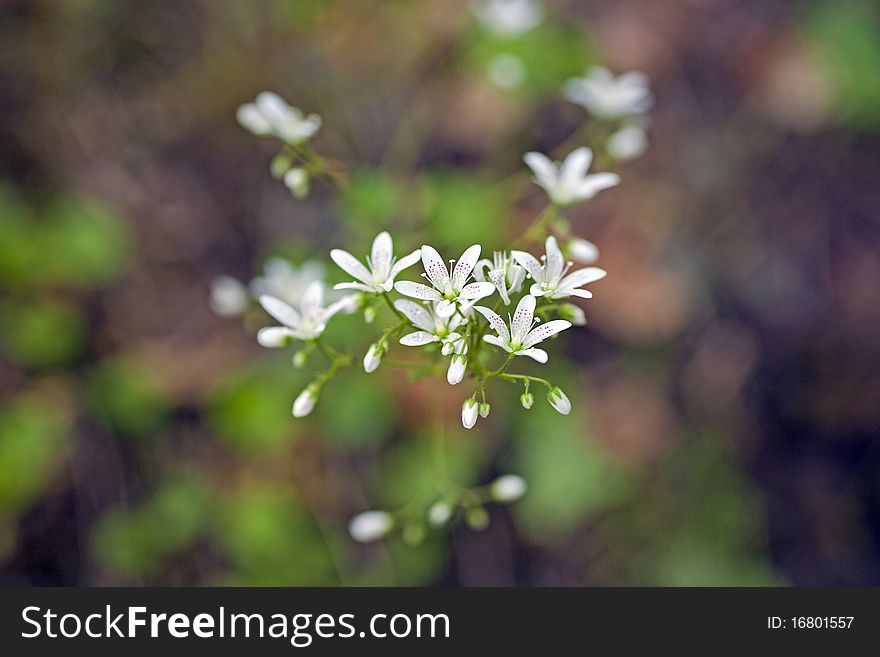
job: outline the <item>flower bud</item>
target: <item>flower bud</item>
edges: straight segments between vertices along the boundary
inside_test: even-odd
[[[375,306],[367,306],[364,312],[364,319],[367,324],[371,324],[375,319],[377,315],[377,311]]]
[[[435,528],[443,527],[451,518],[453,512],[453,508],[447,501],[438,501],[429,508],[427,514],[429,524]]]
[[[303,199],[309,194],[309,174],[304,168],[296,167],[291,169],[284,174],[283,181],[285,185],[296,199]]]
[[[441,354],[445,356],[453,353],[455,349],[454,343],[450,342],[443,342],[441,349]]]
[[[392,515],[384,511],[368,511],[357,515],[349,521],[348,529],[349,533],[354,540],[363,543],[373,542],[380,539],[389,533],[394,528],[394,519]]]
[[[402,538],[405,543],[410,546],[418,546],[424,541],[426,534],[426,530],[423,524],[419,523],[410,523],[405,526],[402,531]]]
[[[270,171],[272,176],[277,179],[282,179],[286,173],[290,170],[293,164],[292,158],[288,155],[284,153],[280,153],[271,160],[270,167]]]
[[[568,415],[571,410],[571,404],[569,399],[559,387],[553,387],[547,394],[547,399],[556,411],[564,415]]]
[[[475,399],[469,398],[464,403],[462,407],[462,423],[465,429],[471,429],[475,425],[478,415],[478,405]]]
[[[308,353],[304,350],[300,350],[295,352],[292,358],[292,362],[294,366],[298,369],[302,368],[307,364],[308,360]]]
[[[573,325],[582,326],[586,324],[586,318],[583,309],[576,305],[570,303],[566,303],[559,306],[559,318],[570,321]]]
[[[363,360],[364,372],[371,373],[377,369],[384,354],[384,350],[380,344],[374,343],[370,345],[370,346]]]
[[[566,248],[568,254],[572,259],[584,264],[591,264],[597,261],[599,256],[599,251],[597,246],[588,240],[580,238],[576,238],[569,241]]]
[[[610,136],[606,145],[609,155],[616,160],[620,161],[633,159],[642,155],[647,149],[648,145],[647,136],[643,128],[639,126],[625,126]]]
[[[230,317],[242,314],[248,307],[250,303],[247,289],[241,282],[234,278],[226,275],[220,275],[213,280],[211,286],[210,307],[219,316]]]
[[[466,371],[467,363],[467,356],[457,354],[452,356],[447,373],[447,380],[450,385],[455,385],[461,382]]]
[[[468,527],[476,531],[484,530],[489,525],[489,515],[483,507],[479,506],[473,506],[475,507],[470,507],[465,510],[465,522]]]
[[[490,486],[490,495],[493,500],[507,503],[515,501],[521,498],[525,493],[527,489],[527,483],[523,478],[517,475],[510,474],[499,477]]]
[[[294,417],[301,418],[310,414],[314,408],[318,400],[319,388],[313,384],[309,384],[298,396],[294,402],[292,410]]]
[[[479,414],[482,418],[487,418],[490,412],[490,404],[486,402],[479,404],[478,408]]]
[[[520,399],[522,407],[527,410],[532,408],[534,401],[534,395],[530,392],[525,392],[521,395]]]

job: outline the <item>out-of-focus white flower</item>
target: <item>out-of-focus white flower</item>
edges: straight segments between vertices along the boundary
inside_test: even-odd
[[[500,502],[512,502],[521,498],[527,492],[527,483],[521,476],[510,474],[500,477],[490,484],[490,494],[493,499]]]
[[[647,150],[648,145],[647,136],[644,129],[640,126],[634,125],[630,125],[622,128],[611,135],[608,140],[606,146],[608,153],[616,160],[623,161],[638,158]]]
[[[468,360],[466,356],[459,354],[454,354],[451,359],[447,374],[447,380],[449,384],[456,385],[462,381],[467,367]]]
[[[479,281],[490,281],[495,286],[506,306],[510,304],[510,294],[520,292],[525,276],[525,270],[513,261],[507,253],[495,251],[493,255],[493,260],[483,259],[477,262],[474,272],[475,278]]]
[[[259,298],[259,302],[266,311],[284,326],[262,328],[257,335],[257,340],[262,346],[271,348],[285,346],[293,339],[311,340],[321,336],[329,319],[352,302],[349,298],[344,298],[325,307],[323,306],[324,286],[322,282],[314,282],[306,290],[297,309],[275,297],[264,295]]]
[[[395,308],[405,316],[419,330],[403,336],[400,340],[400,344],[407,346],[421,346],[434,342],[441,342],[444,355],[466,353],[466,345],[463,337],[457,330],[465,320],[460,315],[446,316],[439,315],[436,311],[437,303],[430,309],[422,305],[407,299],[398,299],[394,304]]]
[[[492,310],[482,306],[475,306],[475,310],[481,313],[488,321],[492,329],[496,331],[497,336],[489,335],[484,335],[483,340],[488,343],[501,348],[505,351],[516,356],[527,356],[541,363],[546,363],[548,359],[547,352],[534,346],[546,339],[570,327],[571,323],[565,320],[551,320],[532,328],[536,301],[534,296],[526,295],[520,301],[510,322],[510,328],[499,315]]]
[[[295,167],[290,169],[284,174],[283,179],[284,184],[295,198],[299,199],[303,199],[307,197],[309,192],[309,175],[306,169],[302,167]]]
[[[521,87],[526,78],[526,71],[524,66],[522,60],[518,57],[509,53],[504,53],[494,57],[490,62],[488,66],[487,73],[489,80],[496,86],[502,89],[515,89]]]
[[[382,538],[388,534],[394,527],[394,519],[392,515],[384,511],[367,511],[357,515],[350,520],[348,527],[349,534],[356,541],[363,543],[373,542]]]
[[[420,250],[418,249],[398,260],[393,256],[393,242],[390,233],[383,231],[373,241],[371,255],[366,258],[369,269],[350,253],[340,249],[334,249],[330,252],[330,256],[337,265],[360,282],[342,283],[336,285],[334,289],[354,289],[371,293],[380,293],[390,291],[394,285],[394,279],[400,272],[416,263],[420,257]]]
[[[544,18],[544,12],[541,3],[536,0],[479,0],[471,3],[472,11],[483,26],[489,31],[502,36],[511,37],[518,37],[538,26]]]
[[[531,409],[534,403],[534,395],[530,392],[525,392],[521,395],[520,399],[522,407],[527,410]]]
[[[440,528],[446,525],[451,518],[454,509],[447,501],[438,501],[429,508],[427,514],[428,521],[431,526],[435,528]]]
[[[456,264],[451,276],[443,259],[435,249],[428,245],[423,245],[420,250],[426,278],[431,282],[433,287],[409,281],[399,281],[393,286],[399,293],[410,297],[437,302],[435,312],[440,316],[450,316],[459,308],[469,307],[475,301],[490,295],[495,291],[495,286],[488,282],[467,283],[479,257],[482,248],[478,245],[473,245],[466,250]]]
[[[475,426],[479,412],[478,404],[475,399],[469,398],[463,403],[462,410],[462,423],[465,429],[470,429]]]
[[[569,399],[561,389],[557,387],[553,387],[547,394],[547,398],[552,407],[561,414],[568,415],[571,410],[571,403]]]
[[[621,179],[617,174],[605,172],[587,175],[593,156],[592,150],[586,147],[581,147],[571,152],[562,163],[552,161],[546,155],[536,152],[530,152],[524,155],[524,161],[534,173],[533,181],[544,189],[551,201],[558,206],[566,206],[593,198],[598,192],[618,185]]]
[[[566,251],[572,259],[583,264],[592,264],[598,260],[599,254],[599,249],[595,244],[585,239],[580,238],[576,238],[569,241],[566,246]]]
[[[608,119],[645,114],[652,107],[653,99],[647,78],[642,72],[629,72],[616,77],[606,68],[599,66],[594,66],[587,71],[585,77],[568,79],[563,88],[564,96],[571,102],[581,105],[588,111],[598,117]]]
[[[321,263],[314,261],[305,262],[299,267],[294,267],[288,260],[278,257],[273,257],[266,260],[263,269],[263,275],[253,279],[250,284],[250,290],[253,297],[257,299],[263,295],[274,296],[289,304],[298,304],[308,288],[312,283],[323,280],[324,274],[324,268]]]
[[[556,241],[555,237],[551,236],[546,239],[546,254],[542,265],[532,254],[520,251],[512,251],[513,258],[528,271],[534,282],[530,288],[530,294],[534,296],[546,296],[550,299],[558,299],[570,296],[576,296],[582,298],[592,298],[592,292],[580,288],[584,285],[597,281],[605,277],[607,272],[601,268],[593,267],[588,267],[568,273],[572,263],[566,263]]]
[[[318,401],[319,389],[313,385],[309,385],[298,395],[293,404],[292,413],[296,418],[301,418],[310,414]]]
[[[321,125],[321,117],[315,114],[304,115],[300,109],[290,106],[279,96],[272,92],[262,92],[256,98],[255,102],[241,105],[237,111],[237,119],[240,125],[254,134],[262,136],[269,135],[277,137],[286,143],[294,146],[303,143],[312,137],[319,129]]]
[[[239,280],[227,275],[219,275],[213,279],[211,285],[210,300],[210,307],[216,314],[226,317],[230,317],[242,314],[250,304],[250,300],[247,289]]]

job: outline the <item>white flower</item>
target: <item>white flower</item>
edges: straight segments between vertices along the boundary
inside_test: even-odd
[[[553,387],[547,394],[547,398],[553,408],[561,414],[568,415],[571,410],[571,403],[569,399],[561,389],[557,387]]]
[[[297,418],[301,418],[310,414],[316,405],[318,398],[318,391],[317,386],[309,385],[298,395],[293,404],[292,411],[293,416]]]
[[[592,150],[586,147],[581,147],[571,152],[561,164],[550,160],[547,156],[537,152],[530,152],[524,155],[524,161],[534,173],[533,181],[544,189],[552,202],[559,206],[565,206],[593,198],[598,192],[618,185],[621,179],[617,174],[605,172],[587,175],[593,156]]]
[[[400,338],[400,343],[406,346],[421,346],[434,342],[440,342],[442,346],[443,355],[466,353],[466,345],[463,337],[457,330],[465,320],[460,315],[442,316],[436,312],[437,303],[430,309],[422,305],[407,299],[401,299],[394,302],[395,308],[410,320],[414,326],[420,330],[408,334]]]
[[[258,333],[257,340],[264,347],[280,347],[285,345],[292,339],[311,340],[321,336],[329,319],[342,309],[350,305],[351,300],[347,297],[333,303],[326,307],[323,306],[324,288],[323,283],[315,281],[307,288],[297,309],[276,297],[264,295],[259,298],[259,302],[266,311],[284,326],[262,328]]]
[[[464,403],[462,407],[462,423],[465,429],[470,429],[474,427],[479,413],[478,404],[475,399],[469,398]]]
[[[250,290],[253,297],[257,299],[263,295],[274,296],[290,304],[298,304],[302,298],[306,290],[314,282],[323,280],[324,268],[321,263],[313,261],[305,262],[298,268],[294,267],[289,261],[279,257],[272,257],[265,262],[262,276],[254,278],[250,284]]]
[[[239,280],[227,275],[221,275],[214,278],[211,284],[210,301],[210,307],[216,314],[226,317],[230,317],[242,314],[248,308],[250,301],[247,289]]]
[[[486,282],[467,283],[482,250],[478,244],[467,248],[455,266],[451,277],[444,261],[438,252],[432,246],[424,245],[421,248],[421,257],[427,279],[432,283],[433,287],[409,281],[398,281],[394,286],[399,293],[414,298],[438,302],[434,311],[440,316],[449,316],[456,312],[456,307],[467,308],[475,301],[490,295],[495,291],[494,284]]]
[[[570,296],[576,296],[582,298],[592,298],[592,293],[580,287],[597,281],[608,275],[605,270],[595,267],[588,267],[568,273],[572,263],[566,263],[556,241],[555,237],[551,236],[546,239],[546,254],[543,265],[531,254],[520,251],[512,251],[513,258],[528,271],[534,282],[530,288],[530,294],[534,296],[545,296],[550,299],[558,299]]]
[[[499,35],[510,37],[517,37],[531,30],[542,22],[544,15],[543,8],[537,0],[481,0],[472,4],[472,11],[486,29]]]
[[[443,527],[451,519],[454,508],[446,501],[438,501],[429,508],[427,514],[429,524],[435,528]]]
[[[521,289],[526,274],[525,270],[513,261],[507,253],[495,251],[493,255],[493,262],[486,259],[479,260],[474,271],[475,277],[478,281],[489,281],[494,284],[505,304],[510,305],[510,293],[518,293]]]
[[[384,511],[367,511],[357,515],[349,521],[348,529],[349,533],[354,540],[363,543],[373,542],[380,539],[389,533],[394,528],[394,519],[392,515]]]
[[[509,53],[504,53],[494,57],[489,64],[487,72],[489,79],[493,84],[502,89],[515,89],[521,86],[525,80],[526,76],[526,71],[524,66],[522,60],[518,57]]]
[[[521,476],[510,474],[499,477],[490,486],[490,494],[493,499],[500,502],[512,502],[521,498],[525,493],[527,489],[527,483]]]
[[[569,241],[565,249],[572,259],[584,264],[592,264],[598,260],[599,255],[599,251],[597,246],[588,240],[580,238],[576,238]]]
[[[496,331],[497,336],[489,335],[484,335],[483,340],[516,356],[527,356],[541,363],[546,363],[548,359],[547,352],[534,346],[546,339],[570,327],[572,322],[564,320],[551,320],[532,328],[536,301],[534,296],[526,295],[520,301],[510,322],[510,329],[500,316],[490,309],[482,306],[475,306],[475,310],[481,313],[489,322],[491,328]]]
[[[288,170],[283,176],[283,181],[286,186],[294,197],[298,199],[303,199],[308,196],[309,188],[309,175],[306,169],[302,167],[295,167]]]
[[[416,250],[399,260],[394,259],[392,238],[388,232],[383,231],[373,241],[371,255],[366,258],[369,269],[350,253],[340,249],[334,249],[330,252],[330,256],[337,265],[360,282],[342,283],[336,285],[334,289],[354,289],[371,293],[378,293],[389,292],[394,285],[394,279],[400,272],[416,263],[420,257],[420,249]]]
[[[242,105],[237,109],[237,119],[240,125],[254,134],[262,136],[271,135],[279,138],[289,145],[298,145],[310,139],[319,129],[321,125],[321,117],[315,114],[304,115],[302,111],[289,105],[279,96],[272,92],[262,92],[256,98],[255,102]]]
[[[634,125],[630,125],[620,129],[610,136],[606,145],[608,153],[615,159],[621,161],[634,159],[640,156],[646,151],[648,146],[647,137],[644,129],[640,126]]]
[[[649,88],[647,76],[640,72],[628,72],[616,78],[606,67],[594,66],[588,70],[584,77],[570,79],[564,84],[563,93],[567,100],[580,105],[593,114],[601,118],[614,118],[644,114],[651,108],[653,97]]]
[[[462,381],[467,367],[468,360],[466,356],[459,354],[454,354],[451,359],[447,374],[447,380],[449,384],[456,385]]]

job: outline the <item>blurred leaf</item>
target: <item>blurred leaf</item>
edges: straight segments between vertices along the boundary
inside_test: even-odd
[[[44,300],[35,300],[27,303],[8,303],[3,306],[0,318],[0,332],[3,348],[10,360],[20,365],[39,368],[69,363],[79,354],[85,341],[86,324],[84,319],[72,305],[60,301]]]
[[[376,227],[384,227],[388,225],[389,221],[397,212],[403,195],[396,182],[390,174],[374,169],[357,169],[352,172],[342,197],[342,205],[343,213],[356,224],[366,221],[370,226],[370,231]]]
[[[432,236],[442,245],[456,250],[454,257],[459,255],[460,251],[474,243],[491,244],[496,243],[502,231],[507,207],[507,200],[503,189],[480,179],[473,174],[450,171],[437,171],[425,179],[422,195],[423,213],[432,229]]]
[[[117,358],[99,363],[88,375],[88,396],[90,404],[97,417],[114,429],[123,433],[137,435],[145,435],[151,433],[164,424],[168,416],[170,401],[162,381],[155,372],[144,363],[124,358]]]
[[[387,386],[382,385],[382,374],[376,373],[371,375],[365,374],[362,368],[340,374],[330,383],[325,391],[327,399],[316,408],[316,415],[328,443],[344,448],[352,448],[380,444],[389,438],[394,427],[394,417],[391,398]]]

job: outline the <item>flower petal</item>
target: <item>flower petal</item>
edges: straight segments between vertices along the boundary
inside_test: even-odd
[[[510,252],[515,261],[528,271],[532,278],[537,282],[542,280],[542,265],[534,256],[526,252],[514,250]]]
[[[474,309],[484,316],[488,321],[491,328],[496,331],[502,340],[506,343],[510,343],[510,334],[507,325],[499,315],[489,308],[482,306],[474,306]]]
[[[511,322],[511,342],[515,344],[523,344],[525,337],[529,332],[532,326],[536,301],[535,297],[530,295],[526,295],[519,301]]]
[[[371,252],[371,264],[374,275],[378,275],[378,280],[385,280],[390,273],[393,254],[393,244],[391,236],[386,230],[379,233],[373,242]]]
[[[597,267],[587,267],[572,272],[564,277],[559,283],[558,289],[575,289],[602,279],[608,274],[605,270]]]
[[[555,282],[562,273],[564,268],[564,258],[555,237],[551,235],[545,241],[546,259],[544,273],[544,281],[551,282]]]
[[[558,175],[558,169],[554,162],[544,154],[537,152],[529,152],[524,155],[523,159],[527,166],[531,169],[535,176],[535,182],[548,191],[556,186]]]
[[[510,305],[510,300],[506,287],[505,274],[503,270],[499,269],[494,269],[489,271],[489,277],[493,285],[495,286],[503,300],[505,305]]]
[[[399,343],[406,346],[422,346],[438,340],[436,336],[426,331],[416,331],[400,338]]]
[[[415,251],[399,259],[392,267],[389,275],[389,279],[393,280],[399,273],[408,268],[420,260],[421,256],[421,249],[416,249]]]
[[[286,327],[266,327],[257,332],[257,341],[261,346],[269,348],[277,348],[285,346],[293,336],[293,332]]]
[[[334,285],[334,289],[337,290],[352,289],[361,291],[366,292],[375,292],[376,290],[373,286],[360,283],[352,282],[348,282],[346,283],[341,283]]]
[[[442,297],[436,290],[423,284],[409,281],[400,281],[394,284],[394,289],[401,294],[414,298],[426,300],[439,301]]]
[[[460,296],[462,299],[473,300],[481,299],[491,295],[495,292],[495,287],[492,283],[486,282],[475,282],[467,285],[461,289]]]
[[[432,283],[439,289],[444,290],[450,283],[450,279],[447,267],[437,250],[428,245],[423,245],[420,252],[425,272]]]
[[[435,306],[435,312],[438,317],[443,318],[451,317],[455,313],[456,307],[455,303],[445,299],[441,299]]]
[[[456,264],[452,274],[452,284],[455,289],[460,289],[465,285],[479,258],[481,250],[481,245],[475,244],[466,249]]]
[[[267,295],[262,295],[259,299],[260,305],[275,319],[285,325],[294,328],[301,324],[301,317],[298,311],[286,303],[275,297]]]
[[[589,199],[594,197],[598,192],[615,186],[619,184],[621,179],[619,175],[612,173],[598,173],[586,177],[584,180],[578,183],[577,191],[579,196],[584,199]]]
[[[591,149],[586,147],[580,147],[571,152],[565,159],[560,168],[559,177],[561,185],[567,189],[576,189],[585,176],[593,159],[593,154]]]
[[[394,302],[395,308],[403,314],[418,328],[428,331],[433,331],[435,323],[430,312],[422,305],[406,299],[400,299]]]
[[[371,274],[363,264],[349,252],[339,249],[333,249],[330,253],[331,259],[342,269],[347,273],[362,282],[368,284],[373,282],[373,278]]]
[[[502,338],[495,335],[487,334],[482,337],[483,341],[498,347],[509,353],[512,351],[512,350],[508,343]]]
[[[542,364],[547,362],[549,357],[545,350],[538,348],[528,348],[530,349],[525,349],[514,352],[515,355],[520,356],[527,356]]]
[[[320,281],[313,281],[306,289],[300,302],[300,310],[304,316],[313,315],[317,313],[321,308],[323,304],[324,294],[324,284]]]
[[[571,322],[564,320],[552,320],[547,322],[540,324],[529,332],[526,336],[522,346],[527,349],[560,332],[572,326]]]

